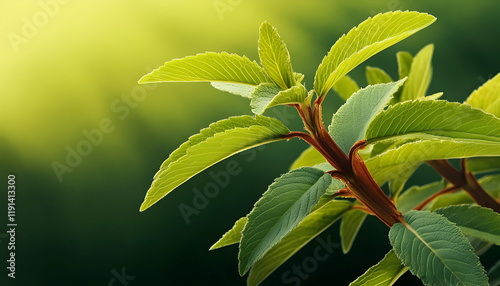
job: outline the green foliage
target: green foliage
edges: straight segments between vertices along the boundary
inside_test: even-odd
[[[373,85],[381,83],[388,83],[393,81],[391,77],[383,70],[379,68],[367,66],[366,69],[366,75],[367,81],[369,85]]]
[[[494,212],[490,209],[478,206],[462,205],[455,205],[444,208],[438,209],[435,212],[442,215],[455,224],[460,228],[463,234],[479,238],[483,240],[491,242],[497,245],[500,245],[500,214]]]
[[[333,86],[334,91],[343,99],[346,100],[353,94],[359,90],[359,87],[357,83],[350,77],[346,75],[338,80]]]
[[[340,228],[340,234],[343,252],[345,254],[349,252],[356,237],[359,230],[364,222],[367,215],[366,213],[360,210],[353,209],[349,211],[343,216]]]
[[[397,82],[384,84],[372,85],[360,90],[350,97],[339,109],[332,118],[332,122],[328,129],[331,136],[340,148],[347,154],[352,145],[363,138],[370,122],[389,102],[392,96],[403,83],[404,79]]]
[[[325,192],[331,182],[331,176],[320,170],[308,167],[305,167],[293,170],[277,179],[262,196],[248,216],[248,220],[242,233],[243,235],[240,245],[239,260],[240,261],[239,270],[240,274],[244,275],[256,261],[260,259],[266,252],[274,246],[304,219],[318,202],[320,198]]]
[[[293,162],[290,168],[290,170],[292,170],[300,167],[309,166],[314,166],[326,162],[325,158],[313,147],[309,147],[301,153],[299,157]]]
[[[413,58],[410,53],[401,51],[403,52],[399,52],[396,54],[397,58],[398,65],[399,79],[401,79],[408,76],[409,75],[413,60]]]
[[[399,142],[405,143],[365,160],[365,162],[374,177],[382,179],[376,181],[382,183],[394,176],[398,176],[408,170],[412,170],[421,163],[427,160],[447,159],[480,156],[500,156],[500,119],[478,109],[473,109],[468,105],[443,101],[427,100],[415,100],[405,102],[392,106],[378,114],[369,125],[365,137],[369,144]],[[407,118],[412,120],[400,120],[400,118]]]
[[[206,53],[187,57],[167,62],[161,67],[142,77],[138,83],[167,82],[220,82],[256,86],[264,82],[269,82],[268,77],[263,68],[258,65],[255,61],[251,61],[246,57],[242,57],[234,54],[206,52]]]
[[[398,11],[379,14],[372,18],[367,19],[357,27],[352,29],[348,34],[341,37],[333,46],[318,68],[315,78],[314,87],[317,93],[321,97],[326,95],[326,94],[340,78],[367,59],[386,48],[400,41],[433,23],[436,19],[432,16],[424,13],[410,12],[402,12]]]
[[[389,236],[390,241],[398,258],[407,266],[412,273],[417,276],[427,285],[488,285],[487,278],[477,256],[475,255],[472,247],[465,237],[456,226],[445,218],[437,214],[424,211],[410,211],[405,216],[405,223],[397,223],[390,229]]]
[[[441,182],[435,182],[433,183],[427,184],[423,186],[413,186],[404,192],[398,199],[396,204],[398,208],[403,214],[409,211],[418,205],[418,203],[422,201],[428,197],[443,189],[446,186]]]
[[[170,155],[168,159],[163,163],[155,177],[151,187],[148,191],[140,210],[144,211],[178,186],[186,181],[193,176],[212,165],[232,155],[250,148],[274,141],[282,139],[281,135],[287,134],[290,130],[278,120],[261,116],[256,117],[246,116],[239,117],[233,117],[211,124],[208,128],[201,130],[199,134],[193,136]]]
[[[433,53],[434,46],[431,44],[425,47],[414,57],[412,61],[410,70],[408,74],[408,80],[405,85],[402,92],[400,101],[404,101],[409,100],[420,98],[425,96],[432,76],[432,70],[431,61]]]
[[[500,170],[500,158],[496,157],[479,157],[475,158],[471,158],[467,160],[467,164],[468,170],[469,170],[474,173],[480,173],[498,171]]]
[[[237,243],[239,243],[241,239],[241,233],[244,227],[247,222],[247,218],[243,217],[236,221],[233,227],[222,236],[215,244],[211,246],[209,250],[212,250]]]
[[[369,269],[361,276],[360,276],[348,286],[362,286],[366,285],[375,286],[389,286],[394,284],[400,276],[406,272],[408,268],[403,265],[392,249],[379,263],[373,266]]]
[[[426,96],[432,76],[433,44],[427,45],[414,56],[406,52],[397,52],[398,76],[392,77],[379,67],[365,67],[368,86],[361,88],[347,73],[375,54],[430,25],[436,18],[425,13],[396,11],[377,15],[368,19],[339,39],[332,47],[319,66],[314,79],[314,89],[308,91],[302,83],[304,75],[293,71],[289,53],[277,30],[265,21],[261,26],[258,47],[261,66],[248,58],[226,53],[206,53],[166,62],[164,66],[141,78],[140,83],[168,81],[207,81],[217,89],[249,98],[254,117],[246,115],[218,121],[190,138],[169,156],[156,175],[140,210],[145,210],[190,178],[219,161],[249,148],[284,139],[300,138],[310,145],[292,164],[289,172],[274,180],[248,215],[240,219],[209,250],[239,243],[239,274],[243,275],[250,271],[247,283],[256,286],[306,244],[342,217],[340,232],[343,252],[348,253],[367,215],[375,215],[389,227],[389,240],[394,249],[350,285],[393,285],[408,269],[427,285],[487,285],[488,279],[477,255],[489,251],[491,244],[500,245],[500,174],[489,174],[477,180],[475,176],[480,173],[500,171],[500,79],[498,75],[473,92],[464,104],[438,100],[443,93],[439,92]],[[262,116],[267,109],[278,105],[285,105],[298,110],[306,132],[291,131],[279,120]],[[423,162],[429,163],[444,179],[421,186],[410,186],[403,192],[408,179]],[[332,87],[345,102],[335,113],[327,130],[323,122],[322,105],[325,96]],[[462,159],[460,171],[445,161],[448,159]],[[488,274],[493,284],[498,278],[497,265]],[[386,195],[379,186],[389,181],[390,195]]]
[[[471,94],[467,100],[466,103],[474,107],[479,108],[496,116],[500,118],[500,73],[493,78],[489,80],[479,88],[473,92]]]
[[[252,95],[251,102],[252,111],[256,114],[261,114],[267,109],[274,106],[298,103],[301,103],[305,101],[307,97],[307,91],[303,85],[294,86],[286,90],[280,90],[277,86],[268,83],[264,83],[257,87]]]
[[[266,22],[264,22],[260,28],[260,35],[258,44],[259,48],[259,54],[262,65],[267,73],[276,84],[283,90],[290,88],[295,85],[295,80],[290,60],[290,56],[285,44],[281,39],[276,29]]]
[[[312,212],[294,229],[277,244],[272,248],[259,260],[253,266],[249,275],[248,280],[248,285],[257,285],[262,281],[278,267],[306,244],[330,226],[348,210],[352,207],[352,203],[344,200],[331,200]]]

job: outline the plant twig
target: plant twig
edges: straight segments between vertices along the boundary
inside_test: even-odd
[[[420,204],[413,208],[415,210],[421,210],[429,203],[436,198],[440,196],[445,194],[452,193],[461,189],[461,187],[454,186],[450,186],[450,187],[444,189],[437,192],[430,196],[426,199],[420,203]]]
[[[462,171],[458,170],[446,160],[433,160],[431,161],[426,161],[426,163],[436,170],[440,175],[453,185],[460,188],[464,189],[474,200],[478,205],[489,208],[500,214],[500,203],[498,202],[486,192],[478,182],[472,173],[466,169],[466,163],[461,162]]]

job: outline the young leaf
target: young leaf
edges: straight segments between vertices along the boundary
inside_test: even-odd
[[[410,53],[402,51],[396,54],[397,58],[398,66],[399,79],[406,78],[409,74],[413,60],[413,58]],[[393,105],[401,101],[401,97],[404,86],[398,90],[394,95],[394,98],[391,100],[390,105]]]
[[[471,158],[467,160],[467,169],[472,172],[475,173],[482,173],[486,172],[499,171],[500,169],[500,158],[498,157],[480,157],[476,158]]]
[[[226,82],[211,82],[211,85],[215,88],[222,91],[231,93],[232,94],[239,95],[246,98],[251,98],[252,93],[254,93],[255,89],[259,86],[243,84]]]
[[[286,90],[281,90],[275,84],[265,83],[258,86],[255,91],[252,95],[250,104],[252,108],[252,112],[256,114],[261,114],[267,109],[274,106],[281,105],[300,103],[304,102],[308,96],[307,91],[303,85],[297,85],[290,88]]]
[[[401,79],[408,76],[410,71],[413,60],[413,58],[410,53],[403,51],[401,51],[396,54],[397,58],[398,66],[399,79]]]
[[[393,81],[389,75],[383,70],[379,68],[367,66],[365,74],[366,74],[367,81],[369,85],[373,85],[381,83],[388,83]]]
[[[414,100],[416,101],[407,101],[390,107],[386,110],[381,112],[371,121],[365,135],[368,145],[383,141],[388,142],[403,140],[407,143],[376,156],[366,159],[366,163],[370,171],[375,170],[379,173],[389,173],[397,171],[402,165],[414,162],[418,164],[426,160],[446,159],[481,156],[500,156],[500,119],[478,109],[473,109],[469,105],[440,101]]]
[[[352,207],[352,203],[345,200],[332,200],[316,210],[312,212],[294,229],[277,244],[272,248],[259,260],[255,263],[251,270],[247,281],[249,286],[257,285],[261,282],[294,254],[310,241],[321,233],[330,226],[348,210]],[[331,244],[327,242],[324,245],[326,254],[330,254],[334,251]]]
[[[241,218],[235,222],[234,226],[221,237],[215,244],[211,246],[209,250],[212,250],[237,243],[239,243],[241,239],[241,233],[247,221],[247,217],[243,217]]]
[[[369,86],[358,91],[347,100],[345,104],[341,106],[332,119],[332,123],[329,127],[329,133],[342,150],[347,154],[353,144],[359,140],[363,139],[366,130],[371,121],[389,102],[393,94],[404,83],[404,79],[399,81],[385,84],[380,84]]]
[[[400,101],[403,101],[415,99],[425,96],[431,80],[432,74],[432,68],[431,63],[433,52],[434,47],[431,43],[420,50],[417,54],[413,59],[408,77],[408,81],[404,85],[401,96]]]
[[[167,62],[161,67],[142,77],[138,83],[167,82],[220,82],[242,84],[256,86],[261,83],[269,81],[265,71],[254,61],[249,60],[246,56],[242,57],[234,54],[206,52],[205,53],[174,60]],[[230,91],[229,87],[226,86],[226,90]]]
[[[240,275],[244,275],[256,261],[260,259],[265,253],[275,245],[302,221],[317,203],[328,187],[332,180],[331,176],[318,169],[307,167],[293,170],[283,175],[274,182],[263,195],[263,197],[256,203],[254,208],[248,216],[248,220],[242,233],[239,256],[239,271]]]
[[[466,103],[474,107],[482,109],[486,112],[490,113],[500,118],[500,73],[493,78],[489,80],[476,90],[472,92],[468,99],[467,99]]]
[[[389,231],[389,238],[396,254],[403,264],[409,268],[412,273],[422,279],[425,285],[489,285],[485,272],[466,237],[461,233],[458,227],[439,214],[422,211],[409,211],[405,216],[405,223],[395,223]]]
[[[394,284],[400,276],[404,274],[408,269],[408,268],[403,265],[394,252],[394,250],[390,250],[380,262],[373,266],[349,285],[350,286],[363,286],[367,285],[374,286],[390,286]]]
[[[349,211],[343,216],[340,228],[340,234],[343,252],[345,255],[349,252],[356,237],[367,215],[366,213],[360,210],[353,209]]]
[[[407,181],[410,177],[420,165],[420,164],[416,165],[418,164],[409,163],[404,166],[404,168],[400,169],[396,176],[395,173],[393,176],[389,177],[389,189],[391,197],[395,202],[399,199],[399,195],[400,193],[403,189]]]
[[[435,21],[435,17],[425,13],[396,11],[377,15],[364,21],[357,27],[351,29],[347,35],[343,35],[333,46],[318,68],[315,78],[314,87],[318,95],[322,97],[329,91],[336,82],[354,68],[375,54],[415,33],[431,24]]]
[[[242,151],[267,143],[283,139],[282,135],[289,133],[288,128],[282,123],[275,119],[262,116],[253,117],[249,116],[241,116],[237,117],[233,117],[211,124],[208,128],[201,130],[199,134],[193,136],[170,155],[168,159],[164,162],[155,176],[152,184],[146,195],[145,199],[141,206],[140,210],[144,211],[177,187],[195,175],[214,164],[230,156]]]
[[[359,90],[359,87],[355,81],[350,77],[346,75],[345,75],[336,82],[333,86],[334,91],[343,99],[346,100],[353,94]]]
[[[300,154],[298,158],[294,161],[290,167],[290,170],[296,169],[300,167],[311,166],[309,167],[319,164],[324,163],[327,161],[326,160],[314,147],[310,146]]]
[[[266,22],[264,22],[260,28],[260,35],[258,44],[259,46],[259,54],[263,67],[269,76],[281,89],[285,90],[295,85],[295,79],[291,65],[290,56],[285,44],[281,39],[276,29]]]
[[[404,192],[399,198],[396,202],[397,209],[404,214],[409,211],[415,207],[421,202],[427,198],[440,190],[444,189],[445,185],[442,181],[428,184],[421,186],[413,186]]]
[[[458,206],[451,206],[435,210],[435,212],[442,215],[458,226],[464,235],[476,237],[493,243],[500,246],[500,214],[499,214],[488,208],[481,207],[476,205],[460,205]]]

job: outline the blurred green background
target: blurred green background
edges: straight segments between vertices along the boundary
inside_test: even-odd
[[[246,215],[273,179],[283,173],[306,145],[296,140],[269,145],[261,150],[242,153],[229,160],[237,163],[241,171],[205,206],[186,220],[179,209],[182,204],[193,207],[194,190],[214,180],[211,175],[226,169],[228,161],[222,162],[189,181],[144,213],[139,213],[139,207],[158,167],[177,146],[211,122],[231,116],[251,113],[247,99],[218,91],[203,83],[182,84],[137,85],[137,80],[144,74],[172,59],[207,51],[228,51],[257,60],[258,27],[265,19],[276,27],[289,48],[295,70],[304,73],[307,86],[311,88],[315,70],[335,40],[371,15],[391,10],[415,10],[433,14],[438,20],[430,27],[374,57],[349,74],[365,86],[364,67],[369,65],[382,67],[395,78],[397,74],[395,52],[404,49],[414,54],[427,43],[435,43],[434,75],[429,94],[443,90],[446,100],[463,101],[469,93],[499,71],[500,28],[498,21],[500,1],[418,1],[412,0],[354,1],[277,1],[221,0],[199,1],[94,1],[58,0],[22,1],[0,1],[0,79],[2,86],[0,101],[0,165],[2,185],[7,186],[7,174],[16,174],[17,189],[17,279],[7,279],[5,224],[0,227],[1,285],[244,285],[246,278],[239,278],[237,271],[237,246],[209,252],[208,248],[239,218]],[[350,254],[345,256],[339,248],[302,280],[300,285],[346,285],[383,257],[389,248],[386,227],[376,219],[369,218]],[[281,275],[304,261],[319,244],[313,241],[267,279],[262,285],[288,285]],[[287,109],[274,108],[266,115],[285,118],[293,129],[300,129],[300,119]],[[333,92],[326,101],[325,122],[342,103]],[[424,167],[418,171],[426,176],[411,179],[412,183],[425,183],[439,178]],[[320,236],[338,243],[338,222]],[[499,255],[498,247],[482,259],[487,269]],[[397,285],[422,285],[408,272]],[[6,186],[0,204],[6,224]],[[86,154],[78,159],[69,153],[79,148]],[[94,135],[94,144],[85,143],[89,133]],[[102,137],[95,134],[99,128],[103,128]],[[116,277],[127,274],[125,281]]]

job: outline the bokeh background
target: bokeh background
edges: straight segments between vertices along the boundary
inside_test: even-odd
[[[178,207],[182,204],[193,207],[194,190],[214,180],[209,174],[225,170],[228,162],[222,162],[192,179],[145,212],[139,213],[139,207],[158,167],[177,146],[211,122],[231,116],[251,113],[247,99],[218,91],[203,83],[138,85],[137,80],[144,74],[172,59],[207,51],[229,51],[257,60],[257,42],[259,24],[266,20],[278,29],[290,51],[294,69],[306,75],[305,82],[311,88],[315,69],[336,39],[370,16],[390,10],[415,10],[433,14],[438,20],[428,28],[377,55],[349,74],[365,86],[364,69],[365,65],[380,66],[395,78],[397,74],[396,51],[406,50],[414,54],[428,43],[435,43],[434,76],[428,94],[443,90],[445,100],[463,101],[471,91],[499,72],[500,27],[498,21],[500,1],[426,1],[404,0],[362,1],[162,0],[129,1],[61,0],[20,1],[4,0],[0,3],[0,179],[5,190],[0,195],[1,224],[0,229],[0,285],[244,285],[246,278],[239,278],[237,271],[237,246],[232,246],[209,252],[208,248],[239,218],[246,215],[273,179],[283,173],[307,145],[297,140],[275,143],[257,151],[241,153],[233,158],[241,170],[220,192],[186,221]],[[368,217],[350,254],[344,256],[339,248],[302,280],[300,285],[346,285],[383,257],[390,247],[387,238],[388,229],[376,219]],[[6,190],[8,174],[15,174],[17,183],[17,279],[6,278]],[[262,285],[288,285],[281,275],[311,255],[318,242],[314,240],[267,279]],[[269,116],[285,116],[291,128],[300,129],[300,120],[285,109],[276,108],[268,111]],[[439,178],[424,166],[410,182],[422,184]],[[325,122],[342,103],[332,91],[326,102]],[[337,223],[320,236],[325,240],[340,242]],[[87,144],[85,134],[100,128],[107,132],[92,145]],[[481,259],[488,269],[500,254],[498,247]],[[422,285],[411,274],[407,273],[397,285]],[[77,147],[85,151],[85,156],[66,158]],[[116,278],[125,274],[126,280]]]

